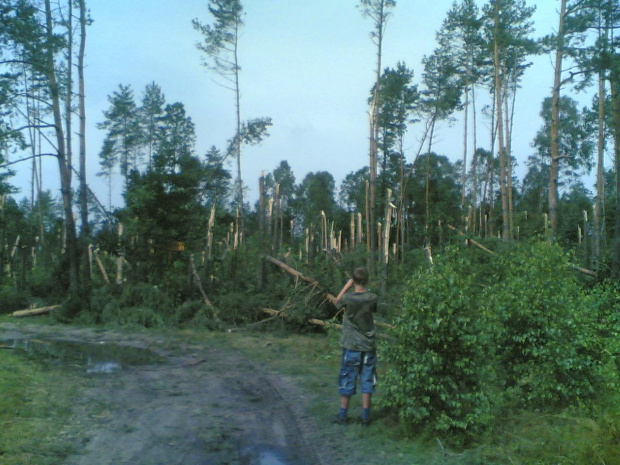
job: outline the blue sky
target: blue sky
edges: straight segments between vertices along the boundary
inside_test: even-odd
[[[242,119],[269,116],[274,120],[270,137],[259,146],[243,149],[242,176],[249,189],[249,200],[255,200],[259,173],[272,171],[282,159],[289,162],[299,183],[309,171],[330,171],[339,185],[346,174],[368,164],[368,94],[373,82],[376,49],[369,37],[372,25],[370,20],[362,17],[355,0],[242,0],[246,15],[240,46]],[[194,45],[200,38],[190,23],[193,17],[210,23],[206,0],[87,0],[94,23],[88,30],[86,83],[87,91],[89,182],[102,201],[108,197],[104,180],[95,176],[99,169],[98,157],[104,133],[96,128],[108,106],[107,97],[122,84],[131,84],[138,102],[146,85],[154,81],[162,88],[168,103],[182,102],[195,123],[198,138],[197,153],[202,155],[213,145],[223,149],[235,130],[234,96],[216,83],[216,77],[202,66],[200,53]],[[418,82],[422,72],[421,58],[433,52],[436,34],[453,0],[398,0],[388,23],[384,45],[383,67],[393,67],[401,60],[414,70]],[[513,148],[521,167],[517,172],[523,174],[526,157],[532,152],[530,144],[541,123],[538,115],[542,99],[549,95],[553,78],[550,55],[534,58],[535,64],[526,74],[517,102]],[[455,161],[462,157],[462,126],[458,123],[451,128],[445,123],[439,127],[435,151]],[[537,37],[551,32],[557,21],[558,0],[529,0],[528,5],[537,4],[535,19]],[[418,148],[421,126],[412,126],[407,137],[407,158],[410,162]],[[56,189],[56,164],[47,161],[47,188]],[[28,192],[29,167],[17,167],[21,174],[14,180]],[[488,131],[482,120],[478,135],[479,145],[488,146]],[[118,195],[114,201],[118,207],[122,201]],[[116,182],[119,191],[122,184],[120,178]]]

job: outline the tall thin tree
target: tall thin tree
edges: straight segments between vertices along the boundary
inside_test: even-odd
[[[358,5],[362,12],[363,16],[371,19],[373,23],[373,29],[370,35],[376,46],[376,58],[374,96],[370,111],[370,136],[369,159],[369,224],[367,228],[370,237],[369,264],[369,272],[374,275],[375,263],[375,253],[377,248],[376,221],[376,197],[378,154],[378,142],[380,97],[383,47],[384,34],[391,9],[396,6],[396,0],[360,0]]]

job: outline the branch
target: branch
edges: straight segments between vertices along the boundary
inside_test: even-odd
[[[34,158],[46,156],[52,156],[56,158],[57,154],[48,153],[44,153],[44,154],[33,155],[28,157],[17,160],[11,162],[7,162],[3,164],[0,165],[0,169],[2,169],[14,164],[20,163],[21,162],[30,160]]]
[[[26,129],[38,129],[55,128],[55,125],[51,124],[43,124],[39,125],[27,125],[7,131],[7,133],[16,133]]]
[[[274,258],[269,256],[265,256],[266,260],[274,264],[290,274],[304,281],[314,285],[324,293],[325,293],[328,299],[334,304],[336,303],[336,298],[331,294],[327,291],[323,289],[317,281],[312,278],[305,276],[301,273],[282,262]]]

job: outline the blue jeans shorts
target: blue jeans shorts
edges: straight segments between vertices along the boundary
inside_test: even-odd
[[[376,367],[377,357],[375,352],[362,352],[343,349],[341,361],[341,368],[339,376],[339,394],[342,396],[351,396],[356,394],[357,377],[360,377],[361,390],[363,394],[371,394],[375,392],[376,380]]]

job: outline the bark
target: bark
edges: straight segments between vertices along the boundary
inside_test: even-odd
[[[469,122],[468,120],[469,116],[469,90],[466,86],[465,91],[464,114],[463,143],[463,159],[461,195],[461,209],[464,210],[465,204],[467,169],[468,147],[468,128]]]
[[[235,147],[237,166],[237,194],[238,206],[240,213],[240,230],[243,234],[245,231],[244,223],[243,200],[243,184],[241,174],[241,119],[240,96],[239,74],[238,57],[238,43],[240,23],[240,18],[236,18],[234,33],[234,81],[236,113],[236,128]]]
[[[56,75],[53,51],[49,48],[46,52],[46,62],[43,71],[47,77],[51,100],[57,146],[56,151],[60,174],[61,191],[65,221],[66,242],[69,265],[69,292],[73,294],[79,293],[79,263],[77,241],[73,210],[71,182],[71,168],[68,162],[60,108],[60,93]],[[50,0],[45,0],[46,31],[47,37],[51,41],[53,34],[52,14]]]
[[[275,265],[279,267],[288,273],[292,275],[301,280],[311,284],[324,293],[325,293],[328,300],[335,304],[337,299],[331,294],[327,291],[323,289],[321,285],[317,281],[312,278],[306,276],[282,262],[270,256],[266,256],[265,259]]]
[[[79,161],[80,171],[79,173],[80,193],[81,230],[83,249],[82,253],[85,258],[82,262],[82,282],[85,293],[90,295],[90,285],[91,267],[88,258],[89,237],[90,233],[88,218],[88,188],[86,178],[86,120],[84,63],[85,55],[87,14],[85,0],[79,0],[80,18],[80,45],[78,55],[78,90],[79,94],[78,98],[79,114]]]
[[[612,100],[612,107],[614,130],[614,165],[616,174],[620,173],[620,90],[619,86],[620,74],[620,70],[613,70],[610,79],[610,84]],[[616,279],[620,277],[620,199],[619,186],[616,184],[615,199],[615,213],[616,211],[614,238],[613,243],[612,274]]]
[[[475,235],[478,232],[476,228],[477,224],[477,214],[478,192],[479,187],[478,170],[478,157],[476,156],[477,148],[477,126],[475,86],[472,85],[471,93],[472,95],[472,105],[473,127],[473,157],[472,161],[473,181],[473,186],[472,199],[471,203],[473,207],[472,212],[471,225],[472,223],[472,231]]]
[[[392,190],[388,188],[386,193],[385,222],[382,252],[382,269],[381,292],[384,297],[387,293],[388,272],[389,258],[390,227],[391,222],[392,210],[391,201],[392,203]]]
[[[550,130],[551,134],[550,150],[551,154],[550,176],[548,197],[550,226],[549,233],[549,239],[554,240],[556,236],[558,227],[558,183],[560,158],[559,147],[559,119],[560,115],[559,107],[561,87],[561,78],[564,49],[564,22],[566,14],[566,0],[562,0],[557,38],[557,44],[555,60],[554,82],[552,98],[551,121],[551,126]]]
[[[595,203],[594,226],[595,230],[594,235],[594,258],[597,270],[598,269],[602,246],[601,243],[604,237],[605,211],[605,189],[604,166],[605,142],[605,71],[600,71],[599,76],[598,129],[598,138],[597,149],[598,153],[597,168],[597,194]],[[599,38],[605,37],[607,39],[608,31],[606,28],[603,34],[603,27],[602,14],[599,14]]]
[[[508,197],[506,157],[504,135],[504,126],[502,106],[503,101],[502,90],[503,88],[501,76],[501,66],[498,40],[497,38],[499,26],[499,11],[496,11],[495,21],[496,33],[496,37],[494,47],[494,73],[495,95],[495,105],[497,118],[498,130],[497,128],[499,147],[500,175],[500,187],[502,203],[502,239],[507,242],[510,238]]]
[[[32,309],[21,310],[13,312],[12,316],[17,318],[45,314],[55,310],[61,307],[61,305],[52,305],[54,306],[49,306]]]
[[[219,317],[216,310],[213,306],[211,302],[208,298],[205,292],[199,275],[196,268],[193,254],[190,254],[190,264],[193,277],[194,281],[203,299],[203,301],[212,311],[215,319],[219,319]]]
[[[370,213],[368,233],[370,237],[369,262],[369,273],[374,276],[375,268],[375,255],[377,251],[377,243],[375,226],[376,218],[376,199],[377,177],[378,151],[379,117],[382,62],[382,56],[383,36],[387,15],[385,8],[385,2],[382,0],[379,5],[379,9],[375,21],[375,33],[377,49],[376,57],[375,80],[374,94],[371,111],[370,134],[370,164],[369,168],[370,180]]]

